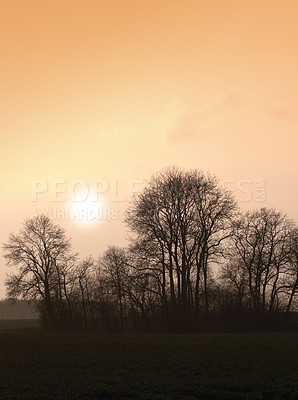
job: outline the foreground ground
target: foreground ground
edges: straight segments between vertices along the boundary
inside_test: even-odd
[[[0,329],[0,399],[72,399],[203,399],[271,399],[298,399],[298,334],[283,334],[215,334],[179,335],[114,335],[44,332],[37,328],[10,329],[7,323],[5,329]]]

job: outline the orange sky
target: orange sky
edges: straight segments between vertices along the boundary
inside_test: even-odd
[[[244,209],[270,205],[286,211],[290,217],[298,220],[297,198],[298,58],[298,2],[294,0],[184,0],[80,0],[0,0],[0,41],[1,61],[0,65],[1,195],[1,215],[0,242],[6,241],[10,231],[17,231],[24,218],[32,216],[36,209],[54,211],[60,207],[69,208],[69,192],[74,182],[85,181],[90,189],[103,180],[109,187],[100,197],[101,205],[114,215],[89,225],[63,218],[59,221],[73,239],[73,246],[83,255],[99,255],[109,243],[123,244],[127,235],[122,219],[131,185],[141,187],[141,182],[163,167],[173,165],[213,172],[234,191]],[[53,202],[54,184],[65,180],[66,202]],[[47,182],[48,190],[38,196],[38,202],[32,202],[32,185],[36,181]],[[259,183],[265,181],[265,201],[255,201]],[[6,271],[3,267],[0,274],[0,297],[4,294],[2,282]]]

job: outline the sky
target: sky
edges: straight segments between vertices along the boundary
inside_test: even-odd
[[[10,231],[18,233],[24,220],[40,213],[45,213],[62,226],[72,239],[73,248],[83,257],[100,255],[109,244],[126,245],[129,233],[122,219],[130,198],[141,190],[153,174],[168,166],[176,166],[186,169],[198,169],[216,175],[221,184],[233,192],[243,209],[274,207],[298,222],[297,196],[298,92],[298,2],[294,0],[75,0],[0,0],[0,131],[1,137],[0,162],[1,206],[0,243],[7,242]],[[1,254],[0,263],[0,297],[4,296],[4,275],[9,271]]]

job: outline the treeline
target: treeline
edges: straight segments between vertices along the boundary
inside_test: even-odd
[[[18,235],[11,234],[8,242],[3,247],[8,264],[17,266],[17,271],[9,276],[6,283],[9,298],[20,298],[35,302],[45,326],[53,328],[87,329],[109,332],[127,331],[170,332],[263,330],[297,329],[298,256],[298,226],[284,214],[273,209],[263,209],[241,213],[232,194],[219,185],[216,178],[196,170],[186,171],[173,168],[163,171],[153,177],[142,193],[134,199],[126,213],[125,221],[131,232],[131,242],[127,248],[111,246],[97,259],[90,257],[82,261],[78,261],[78,255],[71,252],[71,245],[63,230],[43,214],[23,222],[23,228]]]

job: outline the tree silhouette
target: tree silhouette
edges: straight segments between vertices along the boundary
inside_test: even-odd
[[[101,330],[105,332],[126,331],[170,331],[174,332],[218,330],[295,329],[298,286],[298,227],[284,213],[265,208],[240,213],[232,194],[220,186],[216,178],[197,170],[186,171],[175,168],[168,168],[153,176],[142,192],[133,199],[126,213],[125,220],[131,230],[130,245],[125,248],[110,245],[103,254],[95,259],[91,256],[79,261],[71,251],[70,241],[62,228],[55,224],[44,214],[26,220],[18,234],[11,234],[7,243],[3,245],[4,256],[14,272],[9,275],[6,284],[9,298],[34,301],[38,306],[42,320],[49,327]]]
[[[143,249],[143,262],[140,266],[142,271],[146,270],[156,281],[159,288],[165,315],[167,319],[174,318],[174,323],[187,324],[191,315],[199,313],[202,302],[205,314],[209,312],[209,302],[208,283],[211,276],[210,265],[221,252],[223,241],[231,234],[231,221],[236,208],[236,204],[230,193],[220,187],[216,179],[197,170],[186,172],[175,168],[165,170],[153,177],[146,188],[135,200],[128,210],[126,216],[126,221],[134,234],[133,239],[134,245],[140,255]]]
[[[235,221],[233,234],[229,254],[229,261],[223,270],[223,275],[229,283],[234,286],[238,294],[239,301],[244,302],[244,297],[246,297],[249,309],[258,314],[260,313],[277,311],[282,309],[281,294],[283,287],[282,283],[289,268],[290,252],[289,248],[291,235],[294,226],[292,221],[288,220],[284,214],[273,209],[264,208],[254,211],[249,211],[243,214]]]
[[[75,256],[70,253],[71,248],[70,241],[61,227],[52,223],[50,219],[44,215],[40,215],[25,221],[22,229],[18,235],[10,234],[8,243],[3,245],[4,255],[9,265],[18,267],[17,272],[11,273],[6,282],[9,297],[30,300],[41,300],[41,305],[45,314],[46,321],[49,326],[54,327],[57,321],[57,317],[56,303],[64,303],[68,283],[66,282],[67,271],[75,260]]]

